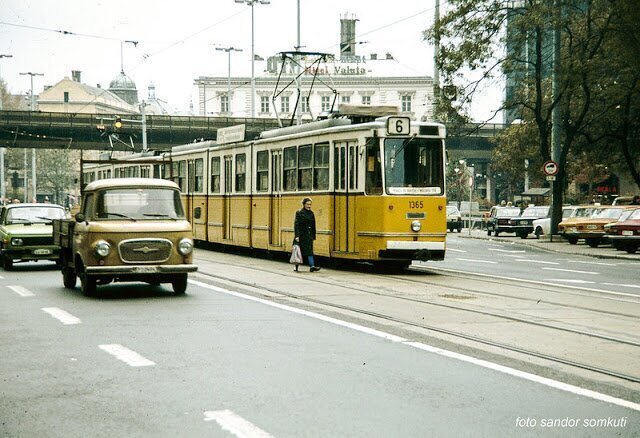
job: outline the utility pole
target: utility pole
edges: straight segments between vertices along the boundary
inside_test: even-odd
[[[245,3],[251,7],[251,117],[255,119],[255,55],[254,51],[255,47],[254,16],[254,4],[259,3],[265,5],[270,4],[270,0],[235,0],[235,3]]]
[[[216,47],[216,51],[222,51],[227,52],[228,56],[228,70],[227,93],[227,113],[231,113],[231,85],[230,81],[231,77],[231,52],[234,51],[240,52],[243,50],[232,47],[228,47],[224,48]]]
[[[35,146],[32,150],[32,193],[34,201],[37,197],[36,170],[36,151]],[[31,98],[30,111],[36,111],[36,102],[35,98],[33,80],[34,76],[45,76],[41,73],[26,72],[22,73],[21,71],[20,75],[30,75],[31,91]],[[29,202],[27,195],[27,188],[25,183],[25,202]],[[27,169],[26,166],[26,148],[25,150],[25,182],[26,180]]]
[[[553,104],[552,113],[551,150],[551,159],[556,162],[560,169],[557,176],[551,182],[552,191],[551,206],[551,219],[550,230],[551,240],[553,235],[557,233],[557,226],[561,219],[561,200],[563,181],[565,172],[560,167],[561,137],[562,132],[561,125],[562,121],[561,116],[560,94],[561,56],[561,38],[560,21],[562,17],[560,0],[555,0],[555,8],[556,19],[554,24],[553,45],[552,95],[552,100]]]
[[[3,202],[6,198],[6,190],[5,167],[5,148],[0,148],[0,201]],[[0,54],[0,59],[7,58],[12,58],[12,55],[8,54]],[[2,96],[0,96],[0,111],[3,110],[3,105]],[[3,77],[0,73],[0,79]]]

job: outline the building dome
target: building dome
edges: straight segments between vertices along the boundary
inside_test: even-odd
[[[132,105],[138,105],[138,98],[137,89],[134,81],[130,78],[122,71],[110,82],[109,91],[115,94],[124,100],[128,103]]]

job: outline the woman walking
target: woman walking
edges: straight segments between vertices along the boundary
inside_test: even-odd
[[[303,258],[307,257],[308,263],[310,267],[310,272],[315,272],[320,270],[320,268],[316,267],[314,262],[313,247],[313,242],[316,237],[316,223],[314,214],[311,208],[312,202],[311,198],[304,198],[302,202],[303,208],[296,212],[294,226],[295,237],[294,244],[299,244]],[[295,270],[298,271],[298,265],[296,265]]]

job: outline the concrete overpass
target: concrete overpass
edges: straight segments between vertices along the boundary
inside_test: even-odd
[[[142,151],[142,115],[122,115],[121,128],[115,128],[115,116],[106,114],[15,111],[0,111],[0,147],[14,148],[62,149]],[[168,150],[173,146],[190,143],[197,139],[215,139],[217,129],[245,123],[247,138],[253,138],[263,131],[278,127],[277,119],[258,118],[254,119],[218,117],[146,115],[147,149]],[[491,139],[504,127],[500,125],[477,125],[473,124],[449,133],[448,148],[452,154],[470,159],[488,160],[493,146]]]

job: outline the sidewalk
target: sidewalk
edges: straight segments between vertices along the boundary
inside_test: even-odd
[[[640,250],[635,254],[629,254],[626,252],[617,250],[609,244],[603,244],[596,248],[589,247],[582,239],[575,245],[570,244],[560,236],[554,236],[551,241],[549,236],[544,236],[540,239],[536,239],[534,235],[530,234],[527,239],[522,239],[510,233],[498,237],[492,236],[488,236],[486,230],[473,229],[469,235],[469,229],[463,229],[461,233],[454,233],[462,238],[470,238],[517,244],[521,244],[537,248],[546,251],[587,256],[604,259],[618,259],[631,260],[640,262]]]

